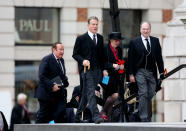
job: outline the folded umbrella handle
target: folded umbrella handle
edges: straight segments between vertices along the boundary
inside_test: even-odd
[[[86,73],[86,66],[84,66],[84,73]]]
[[[84,73],[86,73],[86,66],[84,66]],[[88,71],[90,68],[90,64],[88,67]]]

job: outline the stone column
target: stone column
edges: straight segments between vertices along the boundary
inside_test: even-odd
[[[165,64],[165,68],[167,68],[168,72],[174,68],[182,64],[186,64],[186,30],[184,25],[186,24],[186,0],[184,0],[183,3],[174,10],[174,16],[173,20],[167,23],[166,34],[166,36],[163,43],[163,53]],[[164,112],[165,122],[178,122],[186,120],[186,69],[183,69],[171,76],[167,79],[164,82],[164,101],[165,99],[164,106]]]
[[[0,1],[0,13],[1,11],[0,18],[0,62],[0,106],[1,104],[0,109],[5,115],[6,119],[8,123],[10,122],[10,118],[14,93],[14,69],[15,71],[14,62],[14,11],[13,2],[11,1]]]

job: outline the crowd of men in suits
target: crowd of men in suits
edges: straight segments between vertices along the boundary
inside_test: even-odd
[[[83,120],[82,114],[87,108],[92,119],[89,122],[100,123],[105,121],[109,121],[109,117],[111,113],[113,104],[120,96],[119,92],[120,86],[119,81],[124,71],[124,63],[122,59],[122,50],[119,45],[122,39],[123,39],[120,32],[113,32],[109,34],[108,39],[109,41],[106,47],[104,47],[103,36],[97,33],[99,19],[95,16],[88,17],[88,31],[85,33],[77,37],[75,43],[72,56],[77,62],[78,64],[80,83],[79,89],[79,94],[74,100],[78,100],[78,105],[76,102],[77,111],[74,119],[75,123],[88,122]],[[128,59],[128,69],[130,82],[136,82],[138,87],[139,103],[139,118],[141,122],[150,122],[152,115],[152,108],[151,99],[155,94],[157,79],[157,68],[161,76],[164,75],[164,67],[159,39],[150,35],[151,29],[151,24],[148,22],[142,22],[140,28],[141,36],[133,39],[129,44]],[[66,88],[69,84],[67,79],[64,61],[63,57],[64,53],[64,44],[57,42],[52,45],[52,53],[44,57],[41,61],[39,69],[39,85],[36,91],[35,97],[39,100],[40,108],[37,114],[36,123],[47,123],[52,121],[56,123],[64,122],[64,118],[66,111],[66,107],[68,106],[66,98]],[[103,77],[108,79],[108,83],[102,84],[104,89],[103,110],[99,113],[95,91],[97,85],[101,83]]]
[[[108,39],[109,41],[106,47],[104,45],[103,36],[97,33],[99,19],[95,16],[88,17],[88,31],[85,33],[77,37],[75,43],[72,56],[77,62],[79,71],[80,85],[75,88],[72,97],[71,101],[67,104],[67,92],[66,88],[69,86],[68,79],[66,75],[65,62],[63,58],[64,52],[64,45],[58,41],[52,45],[52,53],[44,57],[41,61],[39,68],[39,83],[34,96],[38,99],[40,107],[36,117],[36,123],[53,123],[74,122],[78,123],[93,122],[97,124],[106,121],[112,121],[109,119],[114,102],[120,97],[119,90],[121,88],[119,82],[120,78],[124,72],[124,62],[122,59],[122,50],[119,45],[122,39],[123,39],[120,32],[113,32],[108,35]],[[152,115],[152,105],[151,101],[155,93],[157,82],[157,68],[159,71],[160,77],[164,75],[164,68],[160,43],[158,38],[150,36],[151,28],[151,24],[148,22],[141,22],[140,29],[141,35],[138,37],[130,41],[128,53],[128,63],[129,81],[133,83],[136,82],[138,88],[139,102],[138,111],[139,121],[144,122],[150,122]],[[98,84],[102,85],[104,94],[104,98],[99,100],[97,97],[99,94]],[[101,112],[98,111],[97,102],[104,108]],[[77,108],[77,111],[74,117],[72,108]],[[75,118],[70,120],[67,116]],[[107,79],[105,84],[102,79]],[[15,108],[18,109],[19,105]]]

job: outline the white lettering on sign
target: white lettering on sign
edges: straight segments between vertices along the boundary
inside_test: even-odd
[[[28,31],[33,32],[42,32],[42,31],[46,32],[50,32],[51,31],[51,27],[50,29],[49,26],[48,20],[19,20],[19,26],[20,24],[19,29],[19,31],[30,32]]]

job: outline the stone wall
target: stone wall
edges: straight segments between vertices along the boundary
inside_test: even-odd
[[[174,19],[169,22],[168,22],[166,30],[166,36],[164,40],[163,53],[165,57],[165,64],[168,71],[171,70],[179,65],[184,64],[186,64],[186,43],[185,45],[186,37],[186,30],[182,21],[180,20],[186,18],[186,9],[185,11],[186,5],[186,1],[183,2],[183,3],[174,10]],[[165,80],[164,84],[165,92],[164,91],[165,99],[164,109],[165,115],[165,121],[167,122],[184,121],[186,118],[186,111],[185,113],[186,107],[185,108],[186,102],[186,69],[183,69],[173,75],[166,80]]]

